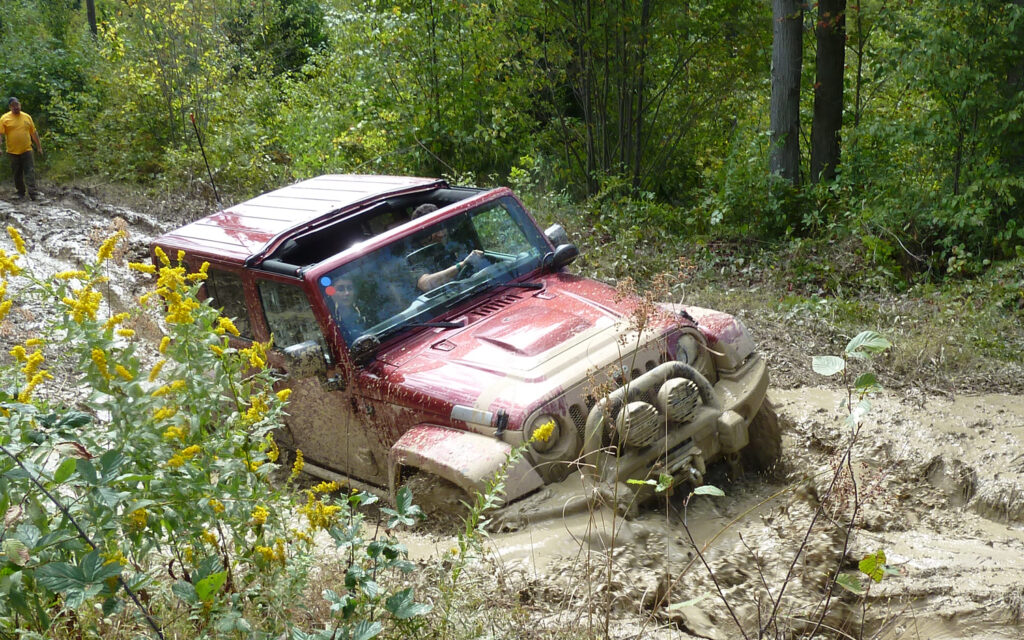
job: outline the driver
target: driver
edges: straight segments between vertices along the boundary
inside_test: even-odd
[[[433,272],[427,269],[414,270],[413,274],[417,289],[422,292],[427,292],[456,279],[459,273],[469,265],[477,266],[485,262],[483,251],[478,249],[472,251],[462,260],[452,265]],[[413,218],[417,218],[437,210],[438,206],[429,203],[418,206],[413,212]],[[447,244],[447,228],[441,228],[430,236],[428,242]]]
[[[352,278],[347,275],[339,275],[326,290],[333,315],[348,337],[356,335],[364,329],[367,323],[364,316],[355,304],[355,288]]]

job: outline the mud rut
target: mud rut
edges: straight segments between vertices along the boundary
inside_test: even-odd
[[[608,509],[543,520],[517,530],[491,534],[487,555],[471,567],[489,588],[500,590],[527,610],[539,636],[573,628],[573,635],[622,637],[713,638],[798,637],[816,628],[821,635],[884,638],[1024,638],[1024,397],[1011,395],[966,395],[953,398],[914,392],[879,396],[852,450],[859,510],[849,529],[853,485],[845,475],[823,509],[818,509],[851,434],[840,405],[845,395],[834,388],[771,389],[770,395],[784,421],[784,463],[772,479],[749,477],[733,483],[721,474],[708,479],[726,490],[725,498],[694,497],[685,511],[687,525],[716,579],[695,554],[684,527],[681,495],[625,521]],[[181,223],[181,212],[141,213],[103,202],[77,189],[61,189],[40,203],[0,199],[3,224],[17,227],[29,243],[32,268],[40,273],[71,269],[92,258],[102,239],[121,227],[130,234],[125,259],[145,262],[149,237]],[[850,559],[842,569],[856,574],[856,560],[881,548],[897,573],[872,586],[863,600],[835,588],[826,608],[822,597],[846,545]],[[48,319],[37,308],[17,308],[0,328],[2,351],[44,326]],[[111,296],[126,308],[147,285],[122,265],[110,266]],[[453,546],[451,537],[440,531],[415,531],[406,540],[413,558],[423,560]],[[75,396],[73,381],[67,381],[67,399]],[[4,234],[4,249],[13,250]],[[774,608],[774,623],[765,623]]]

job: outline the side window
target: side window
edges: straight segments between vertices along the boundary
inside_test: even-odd
[[[234,319],[234,323],[241,336],[247,339],[253,339],[245,304],[243,284],[239,275],[231,272],[210,268],[207,273],[205,284],[206,292],[214,307],[221,309],[222,315]]]
[[[274,348],[281,349],[309,340],[317,342],[329,360],[329,351],[305,293],[299,287],[275,281],[264,280],[258,282],[258,288],[269,330],[273,336]]]

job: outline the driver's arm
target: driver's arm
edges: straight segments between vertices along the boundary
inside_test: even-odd
[[[443,270],[433,273],[426,273],[419,277],[417,281],[417,287],[420,291],[427,292],[437,287],[452,281],[463,267],[467,264],[474,255],[484,256],[482,250],[474,250],[463,260]]]

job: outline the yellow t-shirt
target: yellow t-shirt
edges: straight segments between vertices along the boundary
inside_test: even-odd
[[[32,150],[32,143],[31,134],[35,132],[35,127],[31,116],[23,112],[16,116],[10,111],[0,117],[0,133],[6,137],[6,151],[11,154],[22,154]]]

